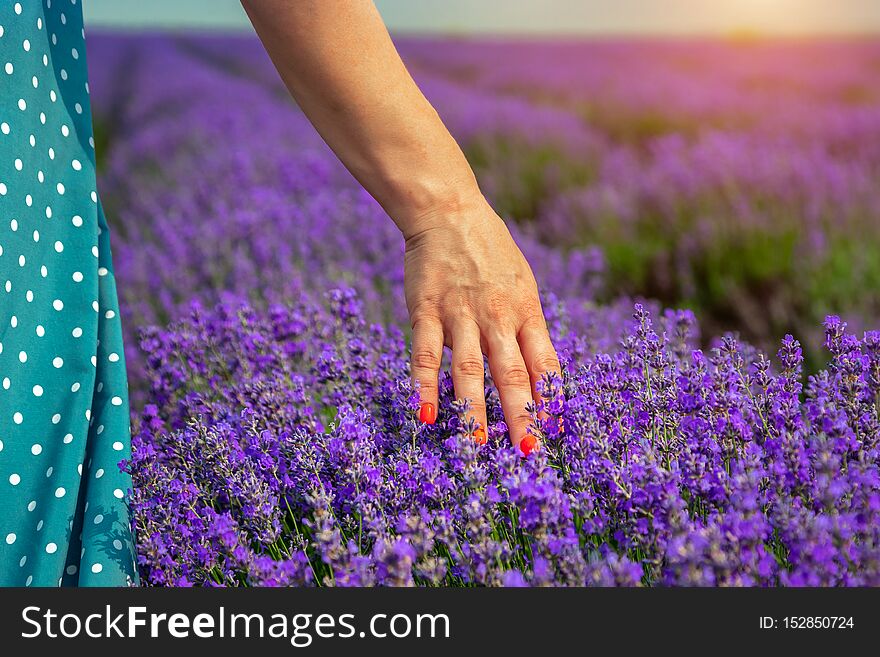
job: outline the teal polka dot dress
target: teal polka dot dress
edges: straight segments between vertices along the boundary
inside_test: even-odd
[[[0,0],[0,586],[122,586],[136,582],[136,571],[127,503],[131,479],[119,470],[119,462],[129,457],[130,433],[126,374],[108,231],[97,192],[81,0]]]

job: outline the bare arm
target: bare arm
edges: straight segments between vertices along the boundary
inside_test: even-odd
[[[443,344],[453,350],[452,376],[457,396],[471,398],[474,418],[481,426],[476,437],[484,437],[486,421],[482,353],[487,355],[513,442],[520,445],[530,419],[524,408],[534,395],[536,383],[545,371],[558,371],[558,360],[548,337],[533,275],[502,221],[484,199],[463,153],[405,68],[372,1],[368,0],[241,0],[288,89],[329,146],[396,223],[406,240],[406,294],[413,330],[412,372],[420,387],[424,421],[434,422],[437,406],[437,385]],[[520,446],[528,452],[533,444],[529,439]]]
[[[243,4],[287,87],[324,139],[363,186],[378,200],[407,237],[417,230],[417,217],[440,206],[473,204],[479,194],[476,181],[461,151],[404,66],[373,3],[360,0],[245,0]]]

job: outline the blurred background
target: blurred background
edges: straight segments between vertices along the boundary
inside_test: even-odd
[[[610,34],[729,34],[743,31],[767,34],[868,34],[880,29],[880,4],[874,0],[697,0],[560,0],[487,0],[377,0],[376,4],[390,29],[396,33],[483,34],[605,35]],[[87,0],[83,5],[88,25],[113,28],[140,29],[145,27],[243,30],[250,31],[250,26],[238,0],[153,0],[147,3],[136,0]]]
[[[875,0],[618,0],[508,0],[504,2],[378,0],[379,7],[411,71],[463,147],[491,201],[526,243],[540,283],[558,299],[601,306],[644,297],[662,307],[686,307],[695,311],[706,346],[722,333],[735,332],[771,354],[789,331],[802,340],[811,370],[824,364],[821,323],[826,314],[839,313],[856,329],[880,328],[880,3]],[[298,207],[332,191],[322,218],[362,211],[343,202],[350,182],[338,182],[331,162],[295,110],[260,47],[237,0],[85,0],[98,146],[104,198],[124,261],[118,267],[133,326],[173,319],[176,303],[220,298],[246,279],[249,290],[277,285],[265,272],[305,261],[312,280],[349,275],[317,242],[307,243],[293,218],[273,213],[275,233],[304,241],[298,254],[283,253],[254,236],[240,196],[201,198],[192,190],[232,174],[251,196],[248,208],[264,203],[269,189],[287,199],[263,206],[264,217],[280,205]],[[164,278],[154,265],[163,257],[143,245],[157,242],[157,232],[142,229],[170,213],[228,223],[203,255],[197,235],[169,226],[182,242]],[[393,279],[372,281],[397,306],[379,315],[400,320]],[[221,271],[211,263],[210,250],[235,260]],[[377,246],[376,252],[358,255],[365,263],[388,255]]]

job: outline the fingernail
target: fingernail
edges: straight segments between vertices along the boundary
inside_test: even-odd
[[[474,429],[473,436],[477,444],[484,445],[487,441],[486,433],[482,426],[483,425],[478,425],[476,429]]]
[[[420,408],[419,420],[423,423],[428,424],[434,424],[436,420],[436,410],[433,404],[429,403],[423,403]]]
[[[536,450],[538,446],[538,442],[536,437],[530,434],[528,434],[523,438],[519,444],[520,451],[522,452],[524,456],[528,456],[531,453]]]

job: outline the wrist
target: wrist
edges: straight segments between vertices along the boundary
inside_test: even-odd
[[[410,179],[405,189],[395,196],[395,200],[386,209],[406,240],[426,230],[458,221],[469,216],[475,216],[486,207],[487,203],[470,171],[470,179],[427,181],[416,182]]]

